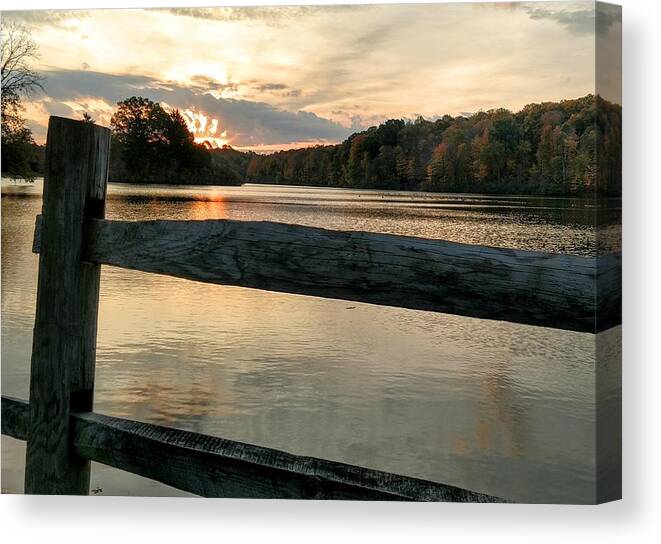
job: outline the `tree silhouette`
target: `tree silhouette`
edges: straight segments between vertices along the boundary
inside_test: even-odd
[[[1,29],[2,43],[0,56],[1,104],[2,126],[1,134],[2,172],[13,177],[21,177],[32,182],[38,166],[38,159],[32,134],[22,115],[23,110],[22,99],[43,88],[43,78],[31,68],[31,62],[38,58],[38,49],[29,32],[23,27],[12,23],[8,24],[2,23]]]

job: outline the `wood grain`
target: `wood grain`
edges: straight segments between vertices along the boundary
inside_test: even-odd
[[[443,241],[363,232],[343,232],[270,222],[216,221],[120,221],[90,220],[86,223],[83,257],[87,261],[213,283],[432,311],[594,333],[621,323],[619,278],[621,274],[619,253],[597,258],[468,245]],[[38,232],[34,243],[38,251]]]
[[[83,351],[79,367],[73,367],[70,375],[71,407],[72,411],[91,411],[93,407],[93,399],[97,335],[98,313],[101,266],[96,264],[88,262],[81,262],[81,292],[85,293],[81,300],[82,306],[82,324],[84,328],[82,338],[82,347]],[[110,140],[110,130],[91,130],[91,145],[88,182],[83,221],[92,218],[102,220],[105,216],[105,207],[109,162]]]
[[[92,217],[103,217],[103,202],[107,177],[109,130],[95,125],[51,116],[49,121],[43,198],[41,247],[30,381],[30,418],[26,460],[25,491],[30,494],[87,494],[89,486],[89,462],[72,454],[69,445],[69,415],[72,403],[75,409],[91,409],[93,382],[96,318],[98,299],[98,266],[82,263],[83,222],[86,214]]]
[[[87,412],[71,414],[71,441],[73,449],[78,456],[159,481],[179,489],[206,497],[312,499],[378,500],[465,502],[509,502],[500,498],[439,483],[311,457],[297,456],[281,451],[215,437]],[[24,401],[2,397],[3,433],[22,439],[21,421],[27,418],[28,405]]]
[[[1,430],[2,434],[20,440],[27,440],[29,423],[29,406],[26,401],[7,396],[1,396]]]

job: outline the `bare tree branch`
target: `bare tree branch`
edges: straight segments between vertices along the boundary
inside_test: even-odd
[[[2,37],[2,43],[0,61],[1,88],[3,96],[17,97],[28,96],[38,90],[43,90],[44,78],[31,68],[31,62],[39,58],[38,48],[28,31],[23,27],[14,23],[5,24],[3,23],[0,30]]]
[[[31,132],[21,114],[24,109],[21,99],[39,90],[43,90],[43,79],[31,66],[31,62],[38,58],[38,50],[28,31],[15,23],[2,24],[0,28],[1,39],[0,72],[1,112],[2,116],[0,128],[1,134],[0,138],[2,159],[1,167],[2,173],[15,178],[22,178],[29,181],[34,179],[37,157],[34,149],[35,143]]]

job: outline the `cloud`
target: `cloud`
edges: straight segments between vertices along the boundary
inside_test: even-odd
[[[73,19],[82,19],[89,16],[89,11],[69,10],[32,10],[30,11],[2,11],[2,18],[8,21],[28,27],[37,27],[46,26],[63,27],[67,26],[67,22]]]
[[[578,2],[573,4],[553,3],[537,3],[533,4],[523,3],[511,3],[505,4],[514,9],[521,8],[534,20],[549,20],[554,21],[573,34],[577,35],[594,34],[595,32],[606,33],[612,25],[620,21],[619,6],[614,6],[612,10],[601,8],[597,10],[593,2]]]
[[[59,102],[44,102],[44,108],[49,115],[72,118],[77,118],[78,116],[74,110],[69,106],[63,103]]]
[[[273,6],[271,7],[243,7],[239,8],[225,7],[193,8],[158,8],[159,11],[173,15],[198,19],[230,22],[243,21],[248,22],[255,21],[266,24],[270,26],[279,26],[280,23],[287,20],[311,14],[318,9],[314,6]]]
[[[68,101],[78,98],[96,97],[105,99],[110,102],[116,102],[139,91],[143,92],[164,85],[149,77],[141,75],[116,75],[93,71],[88,69],[82,70],[52,69],[41,72],[46,78],[46,95],[56,101]]]
[[[342,120],[344,124],[349,126],[351,132],[357,132],[365,130],[373,126],[377,126],[389,118],[384,114],[371,114],[359,113],[360,106],[354,106],[354,111],[344,110],[334,110],[331,112],[334,118]]]
[[[596,9],[596,23],[598,32],[605,34],[613,27],[620,27],[617,31],[621,34],[621,18],[622,16],[621,7],[618,5],[599,2]]]
[[[292,88],[286,84],[282,83],[274,83],[253,81],[248,86],[252,89],[260,93],[264,93],[284,97],[296,98],[302,96],[302,90]]]
[[[515,110],[527,103],[579,96],[594,91],[594,61],[593,4],[586,2],[516,3],[499,8],[503,4],[381,5],[245,8],[183,8],[168,10],[91,10],[82,13],[86,20],[67,19],[65,12],[28,12],[45,24],[61,19],[63,27],[45,26],[32,31],[42,56],[34,67],[48,76],[47,92],[79,113],[85,103],[101,123],[107,123],[117,101],[138,94],[182,109],[192,108],[222,120],[235,145],[248,145],[261,139],[273,142],[339,140],[349,133],[390,118],[408,118],[416,111],[428,116],[504,106]],[[48,119],[43,104],[29,117],[33,124]]]
[[[56,108],[58,103],[80,102],[92,98],[114,103],[133,95],[140,95],[175,107],[197,109],[219,120],[222,129],[227,131],[233,145],[246,146],[265,144],[284,144],[293,142],[340,141],[349,135],[349,130],[338,123],[306,111],[287,111],[262,102],[216,97],[196,87],[184,86],[175,82],[162,82],[148,76],[121,74],[109,74],[87,70],[72,70],[54,69],[46,72],[46,92],[49,108]]]
[[[266,83],[256,86],[256,89],[263,92],[268,91],[279,90],[283,90],[288,88],[287,85],[280,83]]]
[[[611,26],[620,20],[619,6],[612,5],[612,9],[596,8],[594,2],[577,1],[579,2],[538,2],[534,3],[520,2],[505,2],[489,4],[476,3],[474,7],[515,11],[522,10],[534,21],[547,20],[554,21],[576,36],[593,34],[596,32],[607,32]],[[600,3],[599,6],[607,6],[609,5]]]
[[[542,8],[527,6],[526,10],[530,17],[534,20],[548,19],[556,22],[564,27],[569,31],[576,34],[590,34],[595,32],[595,9],[577,10],[570,10]]]
[[[227,83],[223,83],[212,77],[204,75],[194,75],[189,78],[191,83],[188,85],[204,92],[209,91],[238,91],[238,84],[231,82]]]

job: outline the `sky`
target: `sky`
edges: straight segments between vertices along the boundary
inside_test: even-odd
[[[144,9],[2,12],[3,20],[27,26],[41,53],[34,67],[45,76],[45,92],[35,95],[26,105],[26,117],[37,141],[43,143],[49,114],[78,118],[87,110],[99,124],[108,125],[117,102],[132,95],[142,96],[183,111],[198,140],[264,152],[341,141],[353,133],[391,118],[437,117],[446,114],[457,115],[504,106],[516,112],[527,103],[574,98],[595,92],[595,11],[593,2],[546,2],[538,3],[361,5],[293,7]],[[609,33],[616,24],[606,16],[600,28]]]

